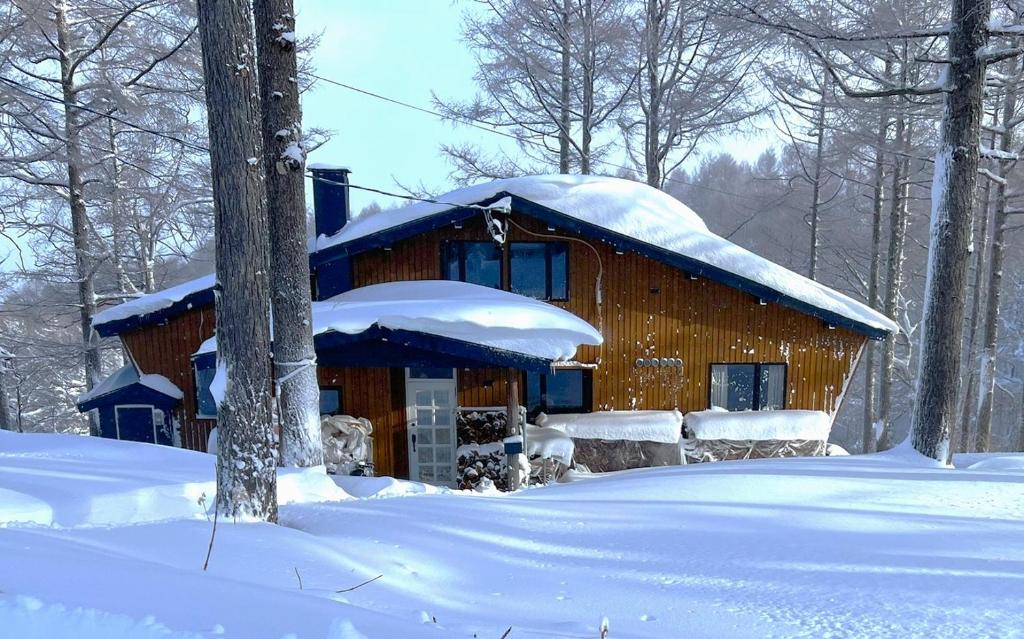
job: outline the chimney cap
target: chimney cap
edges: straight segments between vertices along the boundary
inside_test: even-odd
[[[342,165],[327,163],[312,163],[307,165],[307,168],[312,171],[342,171],[350,173],[353,171],[349,167]]]

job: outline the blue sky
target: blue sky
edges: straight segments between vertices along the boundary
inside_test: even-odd
[[[443,97],[466,99],[473,95],[474,59],[461,40],[462,5],[446,0],[296,0],[298,34],[323,33],[314,63],[319,75],[423,107],[431,107],[432,91]],[[450,187],[448,163],[439,155],[439,144],[452,141],[473,141],[489,148],[498,149],[500,137],[472,128],[456,127],[425,114],[321,82],[303,99],[304,126],[333,130],[333,139],[310,155],[310,161],[342,164],[352,169],[353,183],[396,191],[396,181],[436,192]],[[376,195],[354,192],[353,213],[375,199],[385,206],[397,203]]]
[[[461,27],[463,13],[473,2],[448,0],[296,0],[297,26],[300,35],[323,33],[314,61],[318,75],[422,107],[431,108],[432,91],[442,97],[465,100],[474,96],[475,59],[462,40]],[[439,153],[440,143],[468,140],[484,148],[514,150],[514,144],[481,130],[445,123],[437,118],[322,82],[303,99],[304,126],[333,130],[333,139],[310,155],[310,162],[327,162],[352,168],[352,183],[399,192],[396,181],[437,195],[451,187],[449,163]],[[715,148],[728,150],[740,159],[753,159],[767,146],[763,140],[726,139]],[[355,191],[352,206],[354,214],[373,200],[387,207],[401,202]]]

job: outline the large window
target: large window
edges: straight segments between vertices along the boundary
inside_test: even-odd
[[[592,380],[591,371],[582,369],[567,369],[548,374],[541,374],[529,372],[525,374],[525,401],[528,413],[531,417],[543,411],[550,414],[587,412],[591,411],[592,395]]]
[[[564,242],[511,242],[510,246],[511,290],[522,295],[545,300],[566,300],[568,296],[568,245]],[[502,262],[501,248],[493,242],[450,241],[444,245],[442,261],[442,274],[445,279],[468,282],[496,288],[501,288]]]
[[[712,364],[710,371],[710,406],[734,411],[783,409],[785,405],[786,364]]]
[[[210,387],[216,372],[215,363],[211,357],[209,364],[203,365],[196,363],[194,366],[196,390],[196,417],[200,418],[215,419],[217,414],[217,405],[210,391]]]

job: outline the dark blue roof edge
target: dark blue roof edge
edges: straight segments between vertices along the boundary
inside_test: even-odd
[[[508,192],[504,191],[480,201],[483,205],[510,196],[515,210],[555,226],[578,232],[586,236],[594,236],[620,249],[629,250],[670,265],[691,274],[707,278],[822,320],[830,325],[841,326],[875,340],[885,339],[888,331],[818,307],[781,293],[767,286],[697,260],[634,239],[577,219]],[[375,233],[344,244],[339,244],[316,251],[310,255],[311,268],[341,257],[354,255],[377,248],[466,219],[478,213],[478,209],[457,207]],[[93,326],[101,336],[107,337],[166,320],[188,310],[191,306],[213,304],[213,288],[193,293],[165,308],[149,314],[117,320]]]
[[[131,384],[113,390],[81,402],[76,401],[75,405],[79,412],[86,412],[104,405],[118,402],[126,396],[137,395],[140,391],[149,396],[146,401],[150,401],[155,405],[173,407],[182,400],[165,394],[160,391],[147,386],[138,381]]]
[[[195,307],[207,306],[214,303],[214,293],[212,285],[210,288],[197,291],[187,295],[180,300],[168,306],[151,313],[106,322],[93,325],[93,329],[102,337],[116,336],[134,329],[165,321]]]
[[[688,273],[709,279],[822,320],[828,324],[843,327],[876,340],[884,339],[889,331],[853,319],[841,314],[821,308],[784,294],[760,283],[708,264],[577,219],[506,191],[502,191],[493,196],[482,200],[478,204],[490,203],[506,197],[512,198],[514,210],[554,226],[606,241],[621,250],[629,250],[675,267]],[[311,260],[322,263],[343,255],[353,255],[396,242],[467,218],[477,213],[476,209],[457,208],[368,235],[348,243],[325,248],[312,255]]]

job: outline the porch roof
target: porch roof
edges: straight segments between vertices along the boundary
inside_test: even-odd
[[[558,307],[527,297],[478,285],[455,281],[400,281],[353,289],[325,301],[313,302],[313,329],[318,360],[322,364],[334,366],[384,367],[415,366],[496,366],[538,370],[548,369],[552,363],[572,359],[580,345],[599,345],[603,341],[598,331],[586,321]],[[216,349],[216,337],[204,341],[195,357],[212,354]]]

